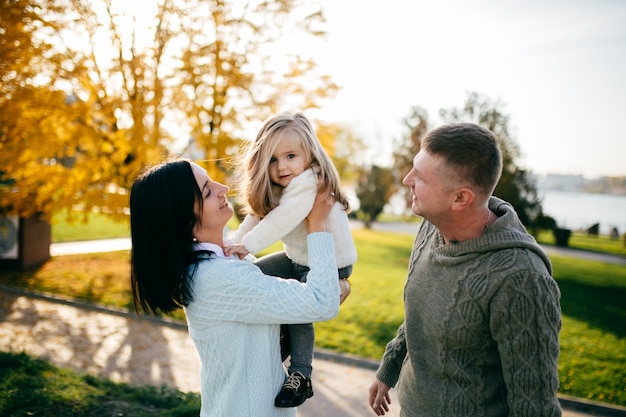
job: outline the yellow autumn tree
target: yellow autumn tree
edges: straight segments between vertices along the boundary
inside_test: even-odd
[[[127,204],[127,189],[143,166],[162,160],[170,155],[175,144],[189,143],[195,152],[192,156],[202,162],[214,178],[223,181],[227,175],[226,163],[239,149],[247,122],[261,120],[287,104],[298,109],[314,108],[322,98],[333,95],[337,88],[327,76],[317,75],[315,63],[304,56],[281,56],[268,50],[268,46],[296,30],[310,36],[323,35],[323,17],[319,7],[293,0],[247,2],[212,0],[173,0],[126,2],[127,9],[110,0],[0,0],[0,78],[0,210],[25,216],[36,214],[45,215],[79,205],[87,211],[95,207],[122,218]]]

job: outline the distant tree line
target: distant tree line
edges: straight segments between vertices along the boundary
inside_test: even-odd
[[[626,176],[605,176],[591,179],[587,178],[582,175],[574,175],[550,173],[536,177],[539,189],[579,192],[598,194],[626,195]]]
[[[587,181],[582,187],[581,191],[589,193],[608,194],[626,196],[626,177],[621,176],[610,177],[607,176]]]
[[[499,141],[503,157],[503,173],[493,195],[512,203],[525,227],[535,232],[540,229],[551,229],[556,227],[554,220],[543,214],[541,202],[537,190],[536,182],[531,172],[518,164],[520,150],[512,131],[510,116],[504,113],[502,102],[493,101],[472,91],[461,108],[439,109],[439,115],[444,123],[473,122],[485,127],[494,132]],[[427,111],[421,107],[415,106],[404,120],[407,132],[403,137],[395,141],[393,151],[393,166],[386,168],[375,166],[363,170],[356,193],[360,200],[366,199],[367,203],[360,208],[360,217],[369,225],[381,214],[391,195],[400,189],[405,197],[406,207],[410,207],[410,194],[407,188],[401,188],[401,180],[411,168],[414,155],[419,151],[421,141],[431,128]]]

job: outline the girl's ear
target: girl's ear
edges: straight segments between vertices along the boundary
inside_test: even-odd
[[[454,193],[454,198],[452,202],[452,210],[461,210],[467,207],[473,203],[475,199],[475,194],[470,188],[466,187],[462,187]]]

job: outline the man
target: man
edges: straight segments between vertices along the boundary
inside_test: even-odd
[[[474,124],[461,123],[441,127],[430,132],[424,139],[403,184],[412,188],[412,211],[424,219],[417,233],[411,256],[404,296],[405,319],[396,336],[388,345],[369,393],[369,404],[378,416],[389,411],[389,389],[397,384],[401,416],[561,416],[561,411],[557,397],[558,379],[557,367],[561,321],[559,301],[560,293],[553,278],[550,261],[542,249],[526,231],[511,205],[491,195],[502,172],[502,156],[493,132]]]

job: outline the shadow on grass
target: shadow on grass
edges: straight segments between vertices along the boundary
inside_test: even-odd
[[[561,292],[561,308],[564,315],[586,322],[591,326],[613,334],[620,338],[626,338],[626,305],[626,287],[600,287],[570,280],[557,281]]]
[[[68,298],[94,304],[106,305],[131,311],[134,310],[130,285],[130,267],[128,263],[127,256],[124,252],[111,252],[107,253],[80,255],[71,255],[52,258],[38,268],[24,271],[14,270],[0,270],[0,284],[13,287],[41,293],[57,294],[63,298]]]
[[[197,416],[200,408],[200,399],[198,395],[179,392],[169,387],[131,386],[112,382],[58,368],[44,361],[31,358],[24,354],[0,353],[0,415],[25,416],[31,415],[44,416],[66,416],[71,417],[80,416],[131,415],[137,417],[165,416],[170,417],[182,417]]]

